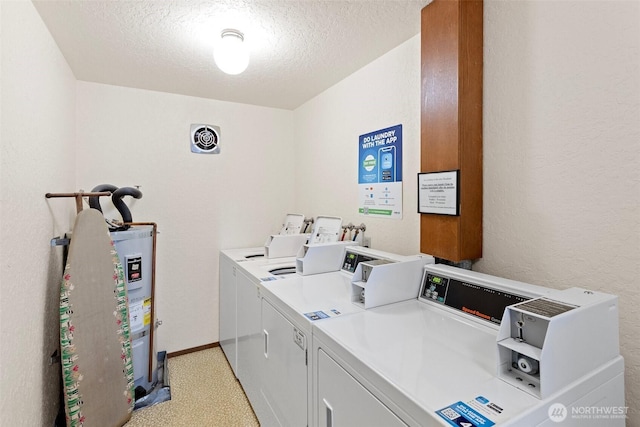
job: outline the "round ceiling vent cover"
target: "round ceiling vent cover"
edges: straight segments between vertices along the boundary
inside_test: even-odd
[[[220,128],[217,126],[202,124],[191,124],[191,152],[199,154],[218,154],[220,151],[219,145],[220,141]]]

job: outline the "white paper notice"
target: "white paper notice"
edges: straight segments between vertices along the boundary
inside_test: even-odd
[[[418,175],[419,201],[419,213],[426,213],[459,216],[458,185],[458,171],[449,171],[447,172],[424,173]]]

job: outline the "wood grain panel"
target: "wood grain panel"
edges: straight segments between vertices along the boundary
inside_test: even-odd
[[[482,254],[482,100],[483,2],[475,0],[435,0],[422,10],[421,130],[421,172],[460,170],[460,217],[425,214],[421,214],[421,251],[452,261],[480,258]]]
[[[421,166],[423,172],[458,169],[459,165],[457,148],[458,144],[457,132],[458,122],[458,30],[458,1],[435,1],[423,9],[422,16],[421,48],[422,62],[422,99],[421,132],[422,143]]]
[[[482,257],[482,205],[483,201],[482,120],[483,66],[483,5],[481,1],[462,1],[460,10],[461,28],[465,29],[460,34],[460,78],[459,117],[462,124],[459,128],[461,145],[460,154],[461,174],[465,175],[461,195],[461,206],[465,211],[461,218],[459,259],[473,259]]]

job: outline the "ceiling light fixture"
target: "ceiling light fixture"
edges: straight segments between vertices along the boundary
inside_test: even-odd
[[[248,47],[244,41],[244,36],[242,32],[234,29],[224,29],[221,33],[221,38],[214,46],[214,60],[217,66],[224,72],[228,74],[234,75],[242,73],[247,68],[249,61],[249,52]]]

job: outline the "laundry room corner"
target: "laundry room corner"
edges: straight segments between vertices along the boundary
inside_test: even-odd
[[[298,210],[315,214],[327,212],[341,216],[345,221],[356,224],[365,223],[373,247],[401,254],[408,255],[419,251],[419,216],[417,212],[417,182],[415,178],[420,168],[420,36],[416,35],[304,104],[295,110],[296,170],[296,205]],[[358,182],[357,171],[359,136],[365,133],[402,124],[402,166],[403,171],[401,203],[404,212],[399,220],[358,213]]]
[[[157,347],[170,353],[218,342],[218,251],[224,248],[264,245],[264,237],[277,231],[269,228],[269,224],[279,224],[283,210],[293,209],[293,193],[285,190],[293,180],[292,113],[286,110],[253,106],[186,96],[78,81],[78,151],[78,186],[87,189],[104,182],[120,186],[138,186],[145,196],[130,203],[136,221],[153,221],[158,225],[156,306],[157,318],[163,322],[157,331]],[[204,123],[220,127],[219,154],[201,155],[190,151],[190,130],[193,123]],[[113,211],[108,205],[104,216],[109,218]]]

